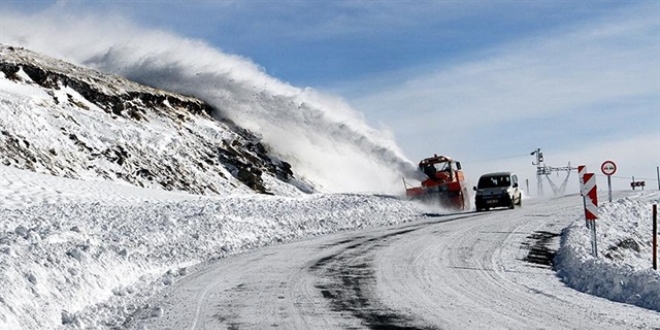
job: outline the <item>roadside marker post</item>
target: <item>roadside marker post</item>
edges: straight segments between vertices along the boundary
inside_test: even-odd
[[[594,257],[598,258],[597,249],[596,222],[598,215],[597,189],[596,180],[596,176],[592,173],[585,173],[583,177],[586,198],[585,215],[586,219],[590,224],[592,240],[592,253]]]
[[[578,168],[579,188],[583,201],[583,207],[586,213],[586,200],[584,184],[584,179],[583,177],[587,170],[585,165],[580,165],[576,168]],[[586,227],[590,229],[590,224],[589,220],[586,219],[586,215],[585,214],[585,219]]]
[[[607,160],[601,164],[601,172],[605,175],[607,176],[608,186],[608,198],[609,202],[612,202],[612,195],[611,180],[611,176],[615,173],[616,173],[617,168],[616,164],[612,161],[611,160]]]
[[[657,238],[658,234],[657,229],[657,204],[653,204],[652,208],[653,232],[652,247],[653,269],[657,271]]]

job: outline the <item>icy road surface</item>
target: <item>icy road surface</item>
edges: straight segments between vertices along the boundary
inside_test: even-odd
[[[558,245],[558,235],[581,208],[580,197],[570,196],[548,200],[528,200],[521,209],[447,215],[429,214],[426,220],[389,227],[333,235],[269,247],[230,257],[199,268],[164,291],[150,302],[150,308],[141,310],[128,325],[136,329],[534,329],[660,329],[660,313],[596,297],[565,287],[549,264]]]

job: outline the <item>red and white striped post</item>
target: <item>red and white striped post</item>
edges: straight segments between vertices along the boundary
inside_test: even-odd
[[[583,177],[587,170],[585,165],[580,165],[577,167],[578,171],[579,185],[580,195],[582,196],[583,202],[583,207],[586,213],[586,199],[584,185],[584,179]],[[589,228],[590,224],[589,220],[585,220],[586,227]]]
[[[585,212],[587,220],[596,221],[598,213],[597,196],[597,191],[596,178],[594,173],[585,173],[583,178],[584,180],[584,184],[586,201]]]
[[[584,189],[584,179],[583,177],[587,170],[585,165],[580,165],[577,167],[578,171],[578,175],[580,187],[580,194],[581,196],[585,196]]]
[[[597,257],[596,223],[598,217],[598,210],[597,193],[596,176],[592,173],[585,173],[583,177],[585,198],[586,203],[585,208],[585,217],[591,229],[592,237],[592,254]]]

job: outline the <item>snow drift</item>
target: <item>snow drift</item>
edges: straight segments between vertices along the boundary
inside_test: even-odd
[[[556,256],[556,267],[558,274],[567,285],[583,292],[620,302],[660,311],[660,273],[652,269],[652,204],[660,203],[660,193],[639,193],[608,203],[603,203],[599,208],[599,217],[597,224],[598,259],[592,256],[591,233],[586,227],[583,219],[579,218],[570,226],[563,230],[561,246]]]

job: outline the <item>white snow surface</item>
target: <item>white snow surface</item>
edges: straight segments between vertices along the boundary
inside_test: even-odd
[[[584,219],[578,215],[575,222],[563,230],[561,246],[555,260],[559,276],[570,286],[581,291],[615,301],[627,303],[654,310],[660,311],[660,272],[652,269],[652,205],[660,203],[660,193],[655,192],[630,192],[620,199],[616,199],[611,203],[605,202],[600,205],[598,219],[596,223],[597,232],[598,258],[592,257],[591,231],[586,228]],[[607,196],[602,194],[598,199],[606,200]]]
[[[100,329],[120,326],[131,313],[144,305],[148,298],[189,273],[194,266],[243,251],[329,233],[419,220],[428,209],[418,205],[387,196],[348,194],[317,194],[300,197],[268,196],[251,194],[219,197],[201,196],[140,188],[108,182],[90,182],[50,176],[3,166],[0,170],[0,323],[0,329],[66,329],[77,328]],[[659,201],[660,193],[628,193],[613,203],[602,203],[598,225],[599,259],[592,258],[589,242],[590,237],[580,214],[575,214],[575,223],[564,230],[557,260],[558,275],[570,286],[591,294],[660,311],[658,272],[651,270],[650,252],[651,204]],[[641,249],[639,253],[621,247],[612,249],[625,239],[635,240]]]
[[[303,195],[292,186],[266,176],[268,188],[279,196],[255,195],[246,188],[228,186],[224,196],[204,196],[142,188],[105,181],[90,172],[79,181],[0,166],[0,329],[100,329],[120,327],[126,318],[163,289],[207,262],[248,250],[341,231],[396,224],[423,219],[427,208],[386,195],[354,194],[323,194]],[[274,80],[244,60],[229,56],[191,41],[158,42],[168,46],[145,55],[147,47],[137,40],[115,49],[111,43],[77,57],[76,62],[135,77],[141,81],[202,97],[218,107],[223,114],[261,133],[284,156],[294,157],[294,165],[326,191],[389,191],[400,185],[400,174],[411,167],[384,132],[373,131],[342,102],[317,95],[314,91],[295,88]],[[590,236],[580,212],[573,214],[573,223],[563,231],[555,266],[559,277],[570,287],[597,296],[660,311],[660,276],[651,267],[651,205],[660,201],[659,192],[620,192],[612,203],[600,203],[598,226],[599,258],[591,256]],[[89,126],[98,128],[99,134],[84,136],[88,144],[102,146],[110,139],[126,139],[167,151],[175,137],[162,135],[155,117],[157,135],[129,125],[111,128],[101,116],[66,104],[72,102],[95,108],[76,92],[64,87],[54,96],[30,84],[28,75],[17,73],[26,83],[14,83],[0,74],[0,105],[13,116],[0,118],[0,124],[26,136],[41,136],[33,143],[74,145],[46,127],[48,115],[69,131],[78,127],[64,120],[74,112]],[[196,129],[215,135],[219,130],[215,122],[205,119],[192,123]],[[200,56],[194,65],[184,64],[191,54]],[[71,166],[82,166],[71,150]],[[58,108],[49,103],[55,96],[63,105]],[[154,318],[163,314],[158,306],[152,309]],[[554,208],[552,199],[546,200],[548,210]],[[163,35],[166,40],[177,41],[175,37]]]
[[[248,194],[225,197],[209,197],[147,189],[107,182],[88,182],[45,175],[2,166],[0,170],[0,303],[0,329],[47,329],[59,327],[100,328],[115,326],[142,301],[186,273],[187,267],[219,257],[271,244],[339,231],[392,224],[413,220],[423,211],[414,205],[390,197],[348,194],[309,195],[297,198]]]

